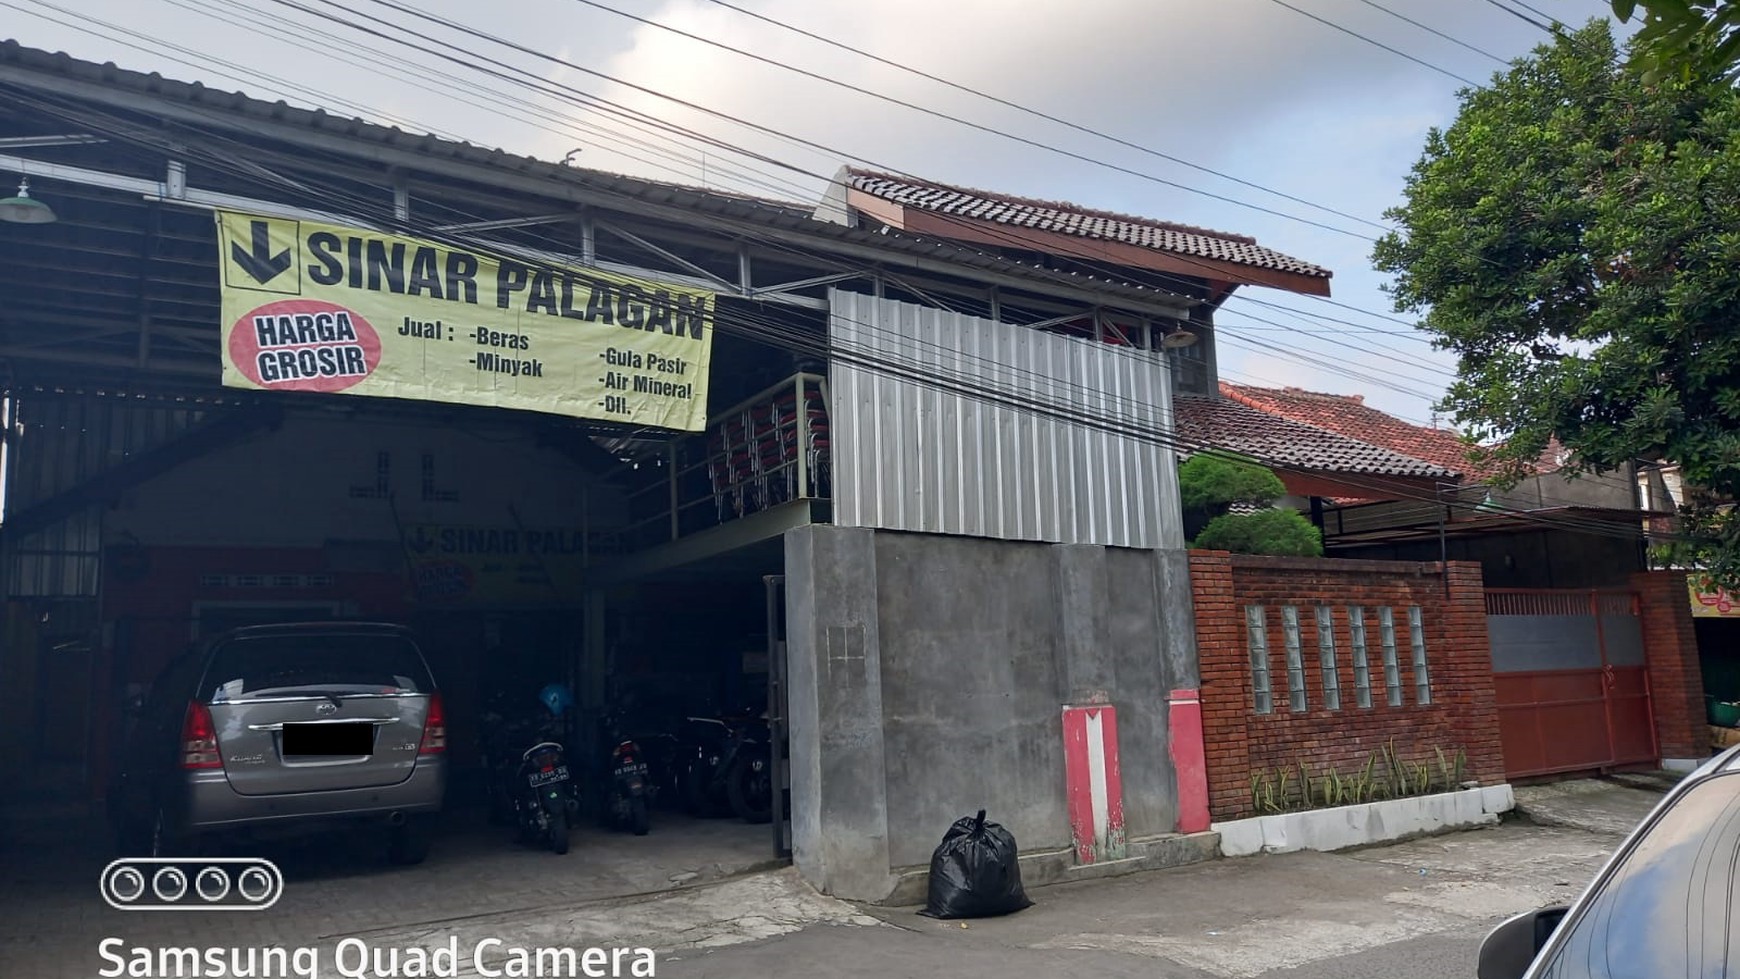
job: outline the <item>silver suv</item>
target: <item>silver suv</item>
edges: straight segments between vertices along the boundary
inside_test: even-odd
[[[393,624],[320,622],[250,627],[232,631],[170,665],[157,679],[137,714],[110,796],[110,807],[122,853],[177,856],[196,853],[203,837],[224,831],[311,827],[334,822],[373,823],[388,830],[388,858],[395,863],[418,863],[428,854],[430,819],[441,810],[446,778],[446,732],[442,700],[411,632]]]
[[[1676,786],[1612,856],[1603,870],[1574,903],[1525,913],[1502,924],[1488,935],[1479,952],[1477,979],[1716,979],[1740,974],[1740,746],[1716,756]]]

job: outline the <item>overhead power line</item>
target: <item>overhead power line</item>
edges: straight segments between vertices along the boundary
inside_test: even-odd
[[[848,157],[880,169],[918,180],[925,179],[905,173],[898,168],[796,136],[641,85],[629,83],[608,74],[444,18],[421,14],[394,0],[368,0],[396,12],[436,23],[473,39],[487,41],[548,62],[607,80],[673,103],[769,135],[838,157]],[[526,77],[541,85],[544,80],[528,71],[425,34],[413,32],[396,23],[364,13],[335,0],[315,1],[363,18],[384,28],[400,31]],[[502,78],[499,72],[467,62],[462,57],[431,50],[426,46],[388,34],[379,29],[337,18],[329,18],[352,29]],[[832,177],[807,170],[802,167],[685,130],[694,137],[824,182]],[[1126,271],[1120,275],[1164,291],[1194,288],[1194,283],[1178,275],[1153,271],[1137,277]],[[558,83],[548,83],[583,100],[588,107],[603,103],[623,111],[620,105]],[[1398,322],[1407,322],[1323,297],[1312,296],[1320,301],[1365,314]],[[1209,277],[1219,275],[1207,262],[1179,253],[1177,259],[1201,267]],[[277,4],[317,16],[322,16],[297,0],[271,0]],[[1012,234],[999,228],[990,232],[1005,239],[1010,247],[1027,247]],[[955,216],[937,212],[939,220],[967,227],[967,222]],[[508,78],[511,83],[524,85],[525,81]]]
[[[1384,231],[1390,230],[1388,225],[1206,166],[1144,144],[1049,113],[909,65],[724,0],[709,1],[739,14],[900,71],[1020,112],[1178,165]],[[644,18],[633,17],[653,26],[712,44],[716,42]],[[577,0],[607,9],[612,9],[588,0]],[[633,15],[611,10],[624,16]]]
[[[1452,35],[1406,16],[1374,0],[1359,0],[1364,4],[1468,50],[1488,58],[1502,65],[1507,65],[1508,61],[1490,52],[1462,40]]]
[[[1396,384],[1385,381],[1379,377],[1374,377],[1366,372],[1359,372],[1359,370],[1351,369],[1342,363],[1338,362],[1323,362],[1317,364],[1318,369],[1327,370],[1336,374],[1341,374],[1361,383],[1368,384],[1376,384],[1376,386],[1382,386],[1397,393],[1402,393],[1402,395],[1416,396],[1420,396],[1420,381],[1417,379],[1408,379],[1405,384]],[[1266,303],[1260,299],[1255,299],[1255,297],[1235,296],[1235,299],[1241,299],[1241,301],[1248,301],[1248,303],[1263,304],[1263,306],[1271,306],[1280,310],[1289,310],[1280,304]],[[372,30],[372,28],[362,28],[366,33],[370,33],[376,37],[382,37],[397,43],[410,43],[398,38],[394,38],[389,35],[382,35],[377,31]],[[466,27],[466,31],[475,37],[482,38],[482,40],[498,40],[498,43],[507,43],[505,42],[499,42],[499,38],[494,38],[490,35],[481,31],[474,31]],[[303,9],[299,3],[292,3],[291,0],[274,0],[285,5],[290,5],[299,9]],[[506,68],[514,69],[506,63],[500,63],[494,59],[488,59],[485,57],[485,60],[492,64],[497,64]],[[1337,303],[1328,299],[1323,299],[1329,303],[1339,304],[1337,306],[1344,306],[1350,310],[1358,310],[1351,306],[1347,306],[1347,304]],[[461,59],[453,59],[450,56],[451,61],[456,61],[456,63],[467,64],[473,68],[473,70],[477,70],[473,64],[467,63]],[[426,45],[411,45],[415,49],[422,50],[427,53]],[[418,35],[426,40],[434,40],[432,42],[446,44],[434,38],[426,38],[426,35]],[[393,7],[393,3],[386,3],[385,0],[376,0],[376,2]],[[323,0],[326,2],[337,7],[342,7],[337,3],[332,3],[332,0]],[[355,24],[351,24],[346,21],[339,21],[339,23],[344,23],[348,26],[355,26]],[[485,56],[477,56],[474,51],[469,53],[474,57],[483,57]],[[1162,285],[1162,289],[1168,289],[1172,285]],[[1164,278],[1176,278],[1176,276],[1167,276],[1161,273]],[[792,165],[787,165],[792,169],[798,170],[802,172],[798,167],[792,167]],[[404,28],[397,28],[394,23],[387,26],[394,26],[399,30],[404,30]],[[493,75],[500,75],[495,71],[488,71]],[[1015,243],[1012,235],[1008,242]],[[1228,330],[1226,336],[1232,336],[1232,332]],[[542,56],[552,60],[554,56]],[[367,14],[359,14],[357,15],[367,17]],[[1182,283],[1186,281],[1181,279],[1177,281]],[[1373,315],[1373,313],[1366,313],[1366,315]],[[536,82],[541,83],[541,80],[536,80]],[[514,70],[523,72],[524,74],[524,70]],[[374,19],[374,17],[369,17],[369,19]],[[438,52],[434,52],[439,56]]]
[[[1376,242],[1371,236],[1188,185],[1039,140],[1013,133],[1001,128],[976,122],[960,116],[925,106],[833,77],[809,70],[609,6],[596,0],[572,0],[578,3],[717,48],[821,82],[1031,147],[1173,188],[1370,242]]]
[[[1346,376],[1362,383],[1373,384],[1391,389],[1400,393],[1417,396],[1419,392],[1418,387],[1419,382],[1409,378],[1409,383],[1405,386],[1394,384],[1372,374],[1354,370],[1338,362],[1320,363],[1307,358],[1297,357],[1292,351],[1278,350],[1276,352],[1294,359],[1298,359],[1315,367]],[[1230,338],[1236,336],[1230,328],[1222,331]],[[1260,341],[1253,341],[1253,345],[1261,346]],[[1381,368],[1376,368],[1377,373],[1384,373]],[[258,72],[252,73],[256,75],[262,75]],[[1273,321],[1263,320],[1272,324]],[[134,36],[139,36],[134,32]]]
[[[1465,83],[1469,86],[1479,88],[1479,83],[1442,67],[1414,56],[1375,39],[1293,5],[1285,0],[1270,0],[1276,4],[1321,24],[1394,54],[1416,64]]]
[[[865,356],[829,339],[764,316],[748,316],[752,329],[736,328],[727,317],[720,320],[720,329],[749,339],[850,364],[1029,413],[1034,413],[1190,453],[1226,453],[1224,447],[1131,422],[1127,417],[1105,416],[1079,408],[1098,400],[1115,406],[1130,399],[1094,390],[1091,398],[1066,396],[1061,405],[1049,405],[1021,392],[1013,393],[984,388],[983,379],[1003,371],[1018,380],[1025,372],[993,364],[990,372],[974,367],[955,379],[937,373],[933,365],[919,363],[916,369],[885,357]],[[194,155],[219,169],[253,180],[268,178],[282,186],[317,195],[322,200],[336,199],[363,218],[398,224],[381,203],[318,180],[312,186],[245,159],[246,145],[217,136],[217,141],[235,144],[234,154],[211,150],[206,146],[180,141],[171,147],[160,134],[112,122],[107,125],[85,113],[63,109],[59,114],[90,129],[165,152]],[[1560,516],[1550,517],[1522,511],[1510,515],[1545,527],[1636,539],[1643,534],[1641,527],[1629,532],[1603,522]],[[1432,503],[1448,510],[1477,510],[1477,505],[1447,500],[1438,495],[1411,494],[1381,482],[1353,477],[1344,481],[1352,487],[1371,489],[1382,495]],[[419,228],[415,218],[406,231],[475,251],[479,244],[429,225]],[[1280,471],[1304,473],[1314,471],[1279,460],[1259,457],[1255,461]],[[51,104],[27,98],[19,100],[39,105],[56,115]],[[1137,410],[1153,410],[1150,404]]]
[[[1484,0],[1489,4],[1520,20],[1549,34],[1556,36],[1557,32],[1547,24],[1534,19],[1527,14],[1498,0]]]

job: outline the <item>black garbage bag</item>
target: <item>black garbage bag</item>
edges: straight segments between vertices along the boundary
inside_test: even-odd
[[[1000,824],[986,821],[986,810],[980,809],[975,816],[961,818],[952,825],[933,855],[930,866],[928,904],[920,913],[938,919],[979,918],[1003,915],[1022,910],[1032,905],[1021,883],[1017,844],[1012,835]]]

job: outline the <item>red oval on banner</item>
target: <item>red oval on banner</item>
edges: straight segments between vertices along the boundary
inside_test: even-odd
[[[359,314],[343,306],[321,300],[297,298],[277,301],[250,310],[232,325],[227,345],[234,366],[252,381],[268,389],[330,393],[345,390],[370,376],[381,362],[381,339],[371,324]]]

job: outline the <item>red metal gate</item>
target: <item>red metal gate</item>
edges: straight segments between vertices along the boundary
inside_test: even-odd
[[[1507,777],[1513,778],[1579,771],[1597,771],[1659,762],[1659,758],[1637,596],[1632,592],[1487,589],[1486,600],[1500,729]]]

